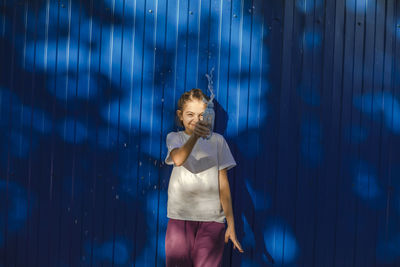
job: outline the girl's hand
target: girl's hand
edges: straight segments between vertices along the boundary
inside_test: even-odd
[[[237,248],[242,254],[244,252],[238,240],[237,240],[235,231],[233,227],[229,227],[228,225],[228,227],[225,234],[225,243],[229,243],[228,242],[230,238],[234,246],[234,250],[235,249]]]
[[[203,121],[199,120],[196,124],[196,125],[194,129],[194,135],[197,137],[205,137],[209,134],[210,130],[207,123]]]

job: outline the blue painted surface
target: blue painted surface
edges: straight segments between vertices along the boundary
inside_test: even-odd
[[[400,266],[400,200],[400,159],[397,155],[400,145],[400,92],[398,27],[400,6],[396,1],[344,0],[329,1],[313,0],[279,1],[251,0],[201,0],[100,0],[26,1],[3,0],[0,4],[0,211],[0,266],[164,266],[167,190],[171,167],[162,163],[166,155],[165,137],[170,131],[179,130],[174,124],[176,103],[182,93],[196,86],[206,91],[207,81],[204,75],[214,69],[214,86],[216,97],[216,131],[224,135],[238,164],[229,174],[237,234],[246,251],[241,255],[227,244],[223,259],[223,266],[272,266],[272,259],[276,266]]]

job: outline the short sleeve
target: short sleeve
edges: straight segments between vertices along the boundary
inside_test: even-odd
[[[237,165],[232,155],[229,147],[225,139],[222,135],[220,135],[220,139],[218,143],[218,160],[219,170],[222,170],[226,168],[228,170],[232,168]]]
[[[172,132],[168,134],[166,138],[166,145],[168,150],[167,155],[165,159],[165,163],[169,165],[173,165],[174,163],[171,157],[170,158],[170,153],[173,149],[181,147],[183,145],[182,142],[181,138],[179,136],[176,132]]]

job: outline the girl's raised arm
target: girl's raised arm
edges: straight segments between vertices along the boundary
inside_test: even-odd
[[[184,145],[179,148],[175,148],[170,152],[170,156],[175,164],[175,165],[179,166],[183,165],[189,156],[194,146],[199,138],[207,136],[209,133],[209,128],[205,126],[206,124],[205,122],[199,121],[196,124],[195,128],[193,133]]]
[[[182,166],[189,156],[191,152],[199,137],[196,136],[192,134],[185,144],[179,148],[177,148],[173,149],[170,153],[170,156],[176,166]]]

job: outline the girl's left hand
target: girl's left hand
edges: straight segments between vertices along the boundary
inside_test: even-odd
[[[229,227],[229,225],[225,233],[225,243],[229,243],[228,242],[230,238],[234,246],[234,250],[235,249],[237,248],[242,254],[244,252],[238,240],[237,240],[235,231],[233,227]]]

